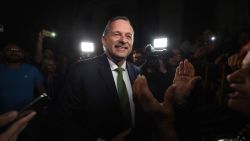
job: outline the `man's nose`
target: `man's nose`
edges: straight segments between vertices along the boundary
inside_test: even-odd
[[[122,43],[127,43],[128,41],[128,40],[124,34],[123,37],[122,35],[119,41]]]

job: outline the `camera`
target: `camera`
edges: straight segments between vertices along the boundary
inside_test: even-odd
[[[160,63],[159,60],[162,59],[163,59],[168,56],[168,50],[166,49],[156,49],[150,44],[149,44],[147,45],[146,46],[144,50],[145,52],[145,63],[142,68],[142,73],[147,73],[145,72],[149,70],[149,69],[153,71],[159,70],[157,69],[160,67]]]
[[[23,107],[19,112],[22,112],[26,110],[31,109],[35,110],[39,107],[46,105],[49,100],[50,99],[46,93],[44,93],[40,95],[32,101]]]

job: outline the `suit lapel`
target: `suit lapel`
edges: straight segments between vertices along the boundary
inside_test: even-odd
[[[108,88],[110,90],[110,94],[116,94],[112,96],[115,96],[117,100],[119,100],[118,97],[118,96],[115,84],[112,73],[110,67],[110,66],[105,54],[101,55],[98,59],[99,67],[98,66],[99,70],[99,73],[103,80],[105,84]],[[97,88],[98,90],[98,85]]]

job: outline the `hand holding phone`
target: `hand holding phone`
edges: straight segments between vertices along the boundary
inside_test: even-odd
[[[42,33],[44,37],[49,37],[54,38],[56,36],[55,32],[47,31],[48,30],[43,30]]]
[[[50,99],[46,93],[43,93],[43,94],[39,96],[25,106],[20,110],[19,109],[17,120],[25,116],[34,111],[39,112],[39,110],[40,110],[46,106],[47,106],[50,100]]]
[[[36,113],[34,112],[31,113],[17,121],[15,120],[17,116],[17,112],[16,111],[12,111],[10,112],[5,113],[1,115],[0,116],[0,125],[2,130],[0,134],[0,140],[3,141],[7,141],[11,140],[17,136],[18,136],[20,132],[24,129],[30,120],[34,117]],[[5,125],[9,125],[10,126],[5,126]],[[14,120],[15,122],[12,121]],[[3,128],[4,127],[6,128]]]
[[[50,98],[46,95],[48,94],[44,93],[43,94],[39,96],[25,106],[20,110],[19,110],[17,115],[13,120],[8,123],[7,123],[0,128],[1,129],[0,132],[4,130],[6,130],[14,124],[18,122],[20,121],[18,120],[22,120],[26,118],[27,117],[29,117],[29,115],[33,115],[32,117],[46,106],[47,106],[50,100]]]

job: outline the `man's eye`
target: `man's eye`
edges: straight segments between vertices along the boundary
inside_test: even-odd
[[[121,35],[119,33],[114,33],[113,35],[117,36]]]

